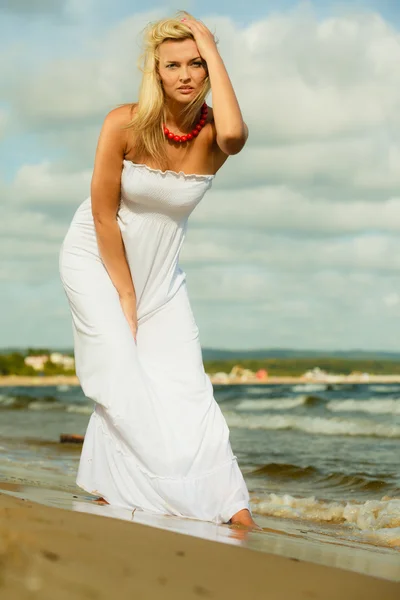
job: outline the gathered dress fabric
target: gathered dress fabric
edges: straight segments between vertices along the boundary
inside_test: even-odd
[[[138,326],[136,343],[122,309],[117,291],[110,278],[99,252],[89,196],[76,210],[60,249],[59,262],[60,275],[72,315],[76,372],[85,396],[95,402],[86,431],[76,481],[86,492],[104,497],[111,505],[226,524],[237,511],[246,508],[250,511],[248,490],[230,443],[228,426],[213,393],[212,384],[204,369],[198,331],[187,293],[185,272],[179,267],[179,255],[185,236],[189,216],[211,186],[214,176],[161,170],[124,160],[121,178],[121,193],[117,219],[136,293]]]

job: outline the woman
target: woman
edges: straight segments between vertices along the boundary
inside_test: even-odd
[[[247,487],[231,449],[227,424],[214,398],[212,384],[204,371],[198,332],[188,298],[184,273],[178,266],[179,252],[184,238],[188,217],[210,187],[214,177],[229,155],[241,151],[248,135],[233,89],[211,32],[187,13],[179,13],[177,18],[158,21],[147,28],[145,41],[144,72],[137,104],[117,107],[106,116],[97,147],[90,197],[77,209],[60,251],[60,274],[72,312],[76,368],[83,392],[96,403],[85,436],[76,484],[113,505],[209,521],[257,527],[252,518]],[[213,111],[203,102],[212,85]]]

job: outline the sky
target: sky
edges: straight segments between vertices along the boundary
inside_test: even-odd
[[[292,0],[240,2],[236,0],[183,0],[178,4],[148,1],[143,11],[143,3],[121,0],[0,0],[0,347],[73,347],[70,310],[58,273],[58,252],[75,210],[88,195],[97,138],[105,115],[118,104],[136,100],[141,75],[137,68],[142,31],[146,24],[185,8],[213,30],[251,135],[242,152],[229,158],[214,180],[213,186],[191,216],[181,259],[203,347],[234,349],[273,348],[398,351],[400,334],[400,4],[395,1],[300,2]],[[212,106],[212,90],[206,101]]]

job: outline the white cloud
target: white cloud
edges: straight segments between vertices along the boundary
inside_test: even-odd
[[[56,206],[64,203],[71,204],[76,204],[79,197],[88,196],[92,171],[88,170],[77,172],[61,172],[52,166],[52,164],[47,161],[40,164],[28,165],[22,166],[17,172],[9,193],[15,204],[23,203],[29,206],[43,208],[43,204],[52,209]]]
[[[78,41],[72,57],[59,57],[40,64],[22,77],[13,79],[8,88],[8,100],[12,103],[16,120],[23,123],[27,129],[36,131],[59,130],[64,135],[66,126],[78,129],[82,135],[84,128],[102,119],[109,110],[118,104],[134,100],[140,80],[140,74],[136,67],[139,33],[147,19],[154,18],[156,12],[148,12],[147,14],[128,18],[104,33],[99,39],[87,38]],[[62,145],[62,136],[57,142]]]
[[[192,226],[201,227],[218,227],[227,229],[240,226],[244,230],[260,230],[279,233],[294,234],[310,234],[320,236],[355,234],[372,231],[395,233],[400,231],[400,197],[390,197],[380,203],[376,202],[346,199],[335,201],[322,197],[313,197],[292,187],[280,185],[265,185],[259,188],[232,190],[216,189],[206,197],[191,217]]]
[[[384,304],[388,307],[393,307],[397,306],[400,302],[400,295],[397,293],[391,293],[386,296],[383,299]]]
[[[255,24],[239,34],[239,43],[232,46],[226,55],[234,70],[235,61],[240,60],[240,77],[236,78],[239,90],[247,90],[242,99],[242,105],[256,134],[263,144],[266,139],[288,141],[292,144],[296,139],[325,138],[332,135],[346,135],[358,132],[364,133],[366,127],[373,127],[391,123],[398,124],[399,75],[397,66],[400,55],[400,35],[378,15],[362,13],[340,18],[329,18],[319,23],[311,11],[304,9],[285,14],[273,16]],[[231,41],[224,37],[226,45]]]
[[[257,230],[238,228],[234,231],[228,230],[199,230],[191,232],[182,253],[182,257],[188,264],[221,263],[222,266],[226,263],[246,265],[249,270],[254,265],[276,271],[301,272],[325,269],[378,272],[398,272],[400,268],[400,239],[396,236],[377,234],[323,238],[325,237],[310,238],[301,236],[289,236],[285,234],[270,234]]]

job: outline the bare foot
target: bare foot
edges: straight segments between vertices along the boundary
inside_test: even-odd
[[[95,499],[95,502],[103,504],[110,504],[102,497]]]
[[[256,524],[251,515],[250,511],[247,509],[242,509],[233,515],[230,520],[229,523],[233,525],[240,525],[250,529],[263,530],[260,526]]]

